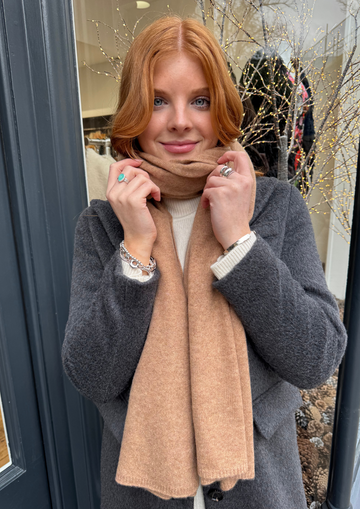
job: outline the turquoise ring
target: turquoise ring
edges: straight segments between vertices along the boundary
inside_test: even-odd
[[[118,177],[118,179],[117,179],[119,183],[120,183],[124,182],[128,184],[129,182],[130,181],[126,178],[125,174],[121,173]]]

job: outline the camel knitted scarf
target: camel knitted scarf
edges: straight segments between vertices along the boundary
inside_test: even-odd
[[[200,204],[196,214],[187,252],[184,275],[178,259],[172,229],[172,218],[162,203],[149,202],[148,205],[156,225],[158,234],[153,250],[161,275],[147,338],[133,379],[116,477],[119,484],[144,488],[163,499],[194,497],[201,479],[202,486],[219,481],[222,490],[232,489],[239,479],[250,479],[254,477],[253,426],[251,392],[245,333],[240,320],[223,296],[212,287],[213,275],[210,267],[223,252],[212,231],[209,209],[203,209]],[[225,152],[226,148],[214,148],[206,151],[195,160],[183,162],[165,162],[151,155],[139,153],[144,161],[141,166],[161,189],[162,196],[181,199],[187,199],[200,195],[208,175],[216,166],[218,158]],[[253,213],[255,195],[254,191],[249,220]],[[243,150],[238,143],[232,149]]]

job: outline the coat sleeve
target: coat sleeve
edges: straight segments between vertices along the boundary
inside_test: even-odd
[[[70,312],[63,345],[62,354],[65,372],[80,393],[98,403],[104,403],[118,396],[128,387],[134,373],[144,345],[151,318],[159,276],[158,271],[148,282],[141,282],[123,276],[120,256],[118,250],[111,250],[108,261],[101,260],[94,243],[89,221],[97,219],[83,213],[80,217],[76,228],[70,306]]]
[[[290,193],[283,246],[280,258],[276,256],[266,241],[259,236],[252,248],[228,275],[213,284],[220,291],[234,308],[241,320],[248,336],[258,354],[274,369],[281,378],[300,388],[312,388],[322,383],[333,373],[340,362],[345,350],[347,337],[345,329],[340,319],[337,304],[327,287],[317,250],[310,217],[305,203],[298,190],[292,187]]]

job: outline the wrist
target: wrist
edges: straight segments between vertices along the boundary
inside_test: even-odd
[[[234,231],[233,233],[228,235],[223,239],[221,240],[221,244],[224,249],[225,250],[226,250],[233,244],[246,235],[250,234],[251,232],[250,228],[248,225],[247,227]]]
[[[255,231],[251,231],[251,232],[241,237],[236,241],[225,249],[224,251],[224,255],[227,255],[234,250],[239,246],[245,246],[245,251],[250,247],[252,246],[256,239],[256,233]]]
[[[153,242],[151,243],[147,240],[148,241],[141,240],[129,239],[125,237],[124,241],[124,245],[131,255],[136,258],[140,261],[145,265],[149,264],[151,254],[153,246]]]
[[[149,262],[146,265],[140,260],[131,253],[129,252],[124,243],[123,240],[120,244],[120,257],[122,261],[127,263],[134,269],[140,269],[144,275],[148,275],[156,269],[156,263],[155,259],[150,256]]]

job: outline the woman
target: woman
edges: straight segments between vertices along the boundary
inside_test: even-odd
[[[64,369],[78,390],[96,403],[104,419],[101,474],[102,484],[102,508],[210,508],[221,499],[223,508],[306,508],[299,457],[297,450],[294,411],[302,403],[297,387],[314,387],[326,379],[341,361],[347,337],[338,315],[336,303],[326,287],[307,209],[297,189],[273,179],[255,178],[250,159],[235,141],[241,124],[242,106],[228,73],[223,53],[212,34],[195,20],[167,17],[154,22],[135,39],[124,64],[119,103],[114,122],[112,143],[125,158],[110,167],[106,202],[95,199],[79,218],[76,233],[71,305],[63,351]]]
[[[244,90],[252,105],[255,115],[259,115],[256,134],[252,133],[252,143],[250,147],[251,153],[258,159],[260,154],[265,161],[265,172],[268,177],[277,177],[278,155],[277,140],[274,126],[274,116],[277,115],[280,136],[284,133],[289,111],[293,87],[288,75],[288,70],[279,54],[274,51],[260,49],[246,62],[239,83],[240,87]],[[274,82],[276,94],[276,109],[273,103],[270,91],[271,87],[270,66],[273,67]],[[293,155],[288,162],[289,178],[294,175]],[[291,138],[291,131],[287,137]],[[258,128],[261,127],[262,133]]]

